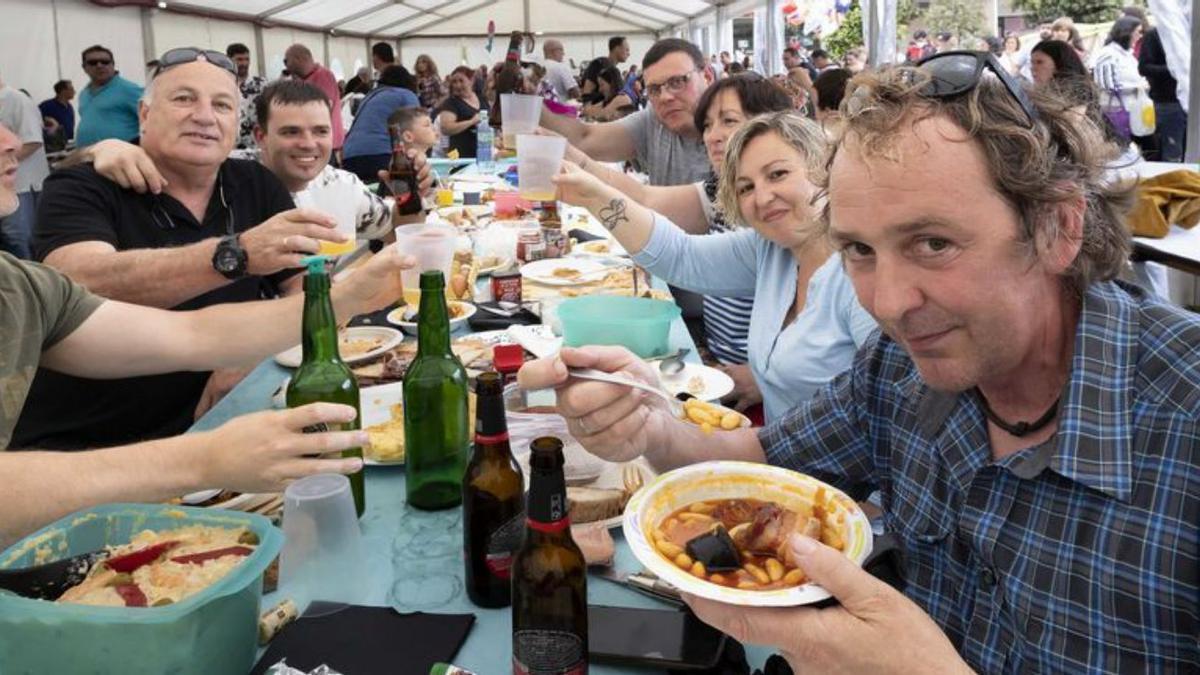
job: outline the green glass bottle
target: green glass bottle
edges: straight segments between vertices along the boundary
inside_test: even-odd
[[[445,280],[442,272],[435,270],[421,273],[417,355],[405,374],[403,384],[404,422],[406,443],[406,501],[413,507],[430,511],[458,506],[462,498],[462,482],[471,442],[468,415],[468,380],[465,368],[450,348],[449,316],[445,298]]]
[[[359,389],[352,371],[341,359],[338,347],[337,325],[330,295],[330,280],[325,268],[325,256],[313,256],[306,259],[308,270],[304,282],[305,300],[302,323],[302,362],[291,378],[286,394],[287,407],[293,408],[316,402],[340,403],[354,407],[359,413],[352,422],[339,425],[323,425],[318,429],[308,429],[304,431],[357,430],[361,428],[361,414]],[[357,515],[362,517],[365,507],[364,471],[360,470],[349,476]],[[362,448],[349,448],[338,453],[342,457],[363,457]]]

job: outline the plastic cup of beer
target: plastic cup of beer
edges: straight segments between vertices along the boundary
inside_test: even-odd
[[[413,256],[417,263],[414,267],[401,272],[405,301],[415,306],[420,299],[419,280],[421,272],[428,270],[441,270],[446,280],[450,278],[453,258],[458,236],[456,228],[450,224],[432,223],[416,223],[395,228],[396,243],[401,253]]]
[[[516,147],[516,137],[520,134],[534,134],[539,124],[543,99],[539,96],[520,94],[501,94],[501,106],[502,136],[504,148],[511,149]]]
[[[551,178],[559,172],[565,153],[566,139],[558,136],[544,136],[528,134],[520,134],[517,138],[517,151],[519,183],[518,192],[522,198],[532,201],[553,201],[556,197],[556,188]]]
[[[356,184],[344,182],[334,182],[312,190],[307,190],[297,195],[295,200],[298,207],[316,209],[333,217],[337,221],[336,231],[349,239],[343,242],[332,242],[320,240],[320,248],[317,254],[332,256],[342,255],[353,251],[356,245],[356,232],[358,220],[358,208],[362,197],[360,193],[362,188]]]
[[[365,554],[349,481],[346,476],[338,474],[320,474],[303,478],[290,484],[284,492],[283,530],[286,538],[280,557],[280,587],[288,597],[294,598],[301,613],[313,601],[346,604],[359,604],[367,598]],[[337,604],[324,606],[332,612]]]

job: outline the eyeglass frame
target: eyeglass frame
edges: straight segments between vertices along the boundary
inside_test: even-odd
[[[212,50],[208,50],[192,47],[182,47],[169,50],[159,58],[160,64],[155,67],[151,80],[156,79],[159,75],[173,67],[201,61],[209,63],[230,73],[237,79],[238,73],[236,64],[226,54]]]
[[[1022,87],[1005,69],[995,56],[989,51],[953,50],[932,54],[916,63],[915,67],[926,73],[930,78],[930,82],[923,87],[920,93],[922,97],[933,99],[951,98],[969,93],[977,87],[982,79],[982,73],[985,68],[997,76],[1010,95],[1015,99],[1027,116],[1030,129],[1040,118],[1035,108]],[[936,61],[959,56],[971,56],[975,61],[974,72],[970,82],[965,85],[946,92],[928,91],[937,82],[941,81],[927,65]]]
[[[685,74],[668,77],[662,84],[646,84],[643,73],[642,80],[646,95],[648,99],[656,99],[662,95],[664,89],[675,95],[683,90],[690,81],[692,76],[703,71],[702,69],[696,68]],[[675,80],[679,83],[673,85],[670,83]]]
[[[178,227],[164,205],[160,196],[155,195],[150,212],[151,217],[156,226],[162,230],[174,230]],[[217,187],[219,199],[223,208],[226,212],[226,234],[231,235],[236,233],[235,228],[234,213],[227,201],[223,187],[223,178],[219,173]],[[165,225],[159,216],[159,211],[166,220]]]

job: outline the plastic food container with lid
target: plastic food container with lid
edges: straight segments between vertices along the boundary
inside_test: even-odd
[[[670,301],[620,296],[593,295],[564,300],[557,308],[557,316],[560,321],[565,345],[574,347],[590,345],[618,345],[625,346],[640,357],[647,358],[666,354],[669,349],[669,338],[672,322],[682,314],[680,308]]]
[[[160,531],[195,525],[234,528],[243,526],[258,534],[258,548],[228,574],[205,589],[177,603],[159,607],[101,607],[47,602],[0,592],[0,671],[5,674],[96,673],[198,675],[248,673],[254,664],[257,646],[257,627],[263,572],[279,553],[284,535],[265,518],[254,514],[164,505],[136,504],[110,504],[81,511],[64,518],[19,541],[0,555],[0,569],[25,567],[128,542],[134,534],[146,529]]]

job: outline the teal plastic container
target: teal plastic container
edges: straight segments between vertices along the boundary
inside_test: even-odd
[[[642,358],[666,355],[669,349],[669,336],[672,322],[681,316],[681,309],[670,301],[620,296],[587,296],[565,300],[558,307],[558,317],[562,325],[564,345],[574,347],[592,345],[623,345]]]
[[[257,627],[263,572],[279,553],[284,535],[264,517],[239,512],[147,504],[112,504],[76,512],[32,534],[0,554],[0,568],[22,567],[128,542],[133,534],[142,530],[168,530],[190,525],[229,527],[245,526],[259,535],[259,548],[226,576],[204,590],[173,605],[146,608],[104,607],[52,603],[0,592],[0,671],[3,675],[92,674],[200,675],[248,673],[255,663],[257,644]]]

